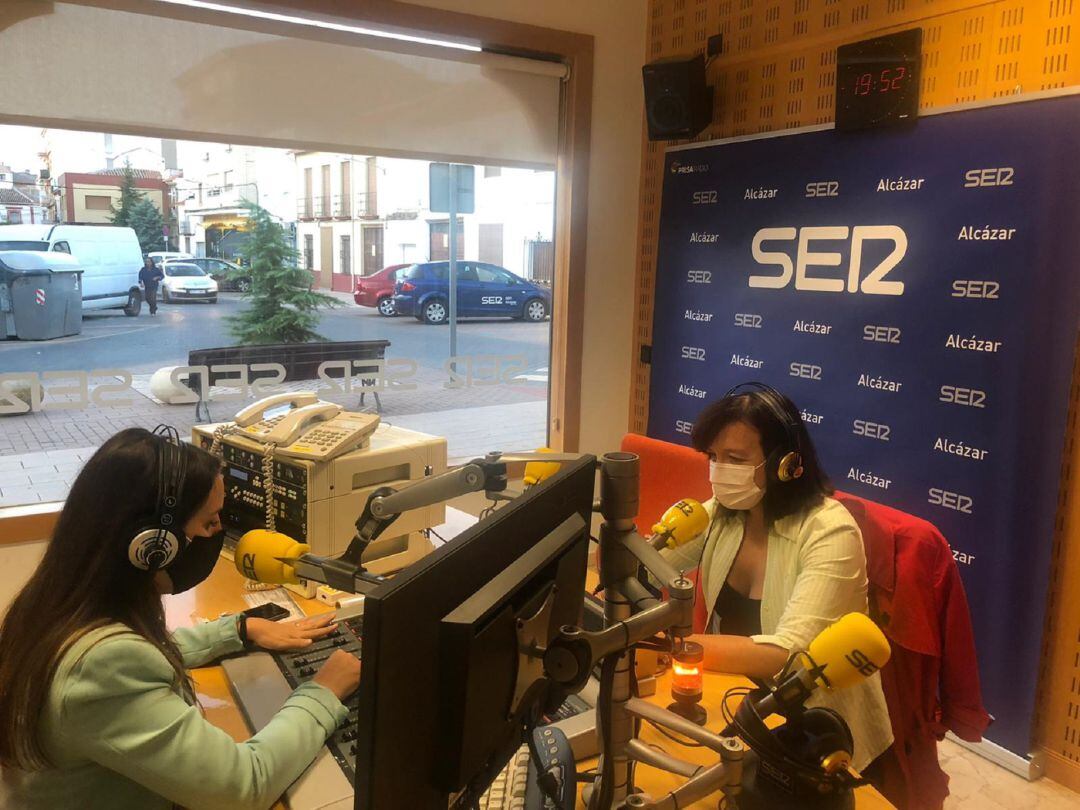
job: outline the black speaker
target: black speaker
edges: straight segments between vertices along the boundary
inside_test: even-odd
[[[690,138],[702,131],[711,121],[712,91],[706,84],[705,58],[701,55],[691,57],[677,57],[660,60],[645,65],[642,70],[643,74],[646,116],[649,140],[666,140]]]

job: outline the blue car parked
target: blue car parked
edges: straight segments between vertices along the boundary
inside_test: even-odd
[[[457,266],[457,314],[462,317],[497,317],[502,316],[538,322],[547,318],[551,310],[552,295],[549,289],[532,283],[494,264],[459,259]],[[399,272],[395,286],[394,304],[398,314],[411,315],[428,324],[444,324],[449,320],[449,261],[436,261],[413,265]]]

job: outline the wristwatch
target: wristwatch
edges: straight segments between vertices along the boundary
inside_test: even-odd
[[[237,614],[237,634],[243,645],[244,649],[251,649],[251,643],[247,631],[247,622],[248,616],[243,613]]]

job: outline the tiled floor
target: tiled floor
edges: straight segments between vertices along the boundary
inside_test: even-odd
[[[939,746],[939,759],[943,768],[950,776],[950,795],[945,803],[946,810],[1078,810],[1080,806],[1080,795],[1057,783],[1045,778],[1030,782],[946,739]]]

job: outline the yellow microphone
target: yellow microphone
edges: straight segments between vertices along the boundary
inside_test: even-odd
[[[812,661],[821,671],[821,679],[826,686],[835,689],[847,688],[871,676],[887,663],[891,655],[890,645],[880,628],[867,616],[861,613],[849,613],[823,631],[811,641],[807,653]]]
[[[561,468],[561,463],[555,462],[545,462],[533,461],[526,464],[523,479],[525,487],[528,488],[537,484],[556,474]],[[543,447],[538,449],[534,452],[541,453],[552,453],[556,452],[551,448]]]
[[[708,512],[700,502],[692,499],[684,499],[669,507],[652,529],[652,536],[648,539],[656,549],[675,548],[696,538],[708,528],[710,517]]]
[[[280,584],[291,584],[300,582],[293,567],[278,558],[293,559],[309,552],[311,546],[299,542],[281,533],[258,529],[245,533],[238,541],[235,552],[234,563],[238,571],[248,579],[263,583]]]
[[[817,688],[841,689],[850,687],[870,677],[886,664],[891,654],[891,647],[879,627],[865,614],[853,612],[846,615],[819,633],[810,643],[806,651],[798,653],[799,667],[782,679],[775,689],[755,704],[755,708],[762,719],[773,713],[784,714],[802,705]]]

